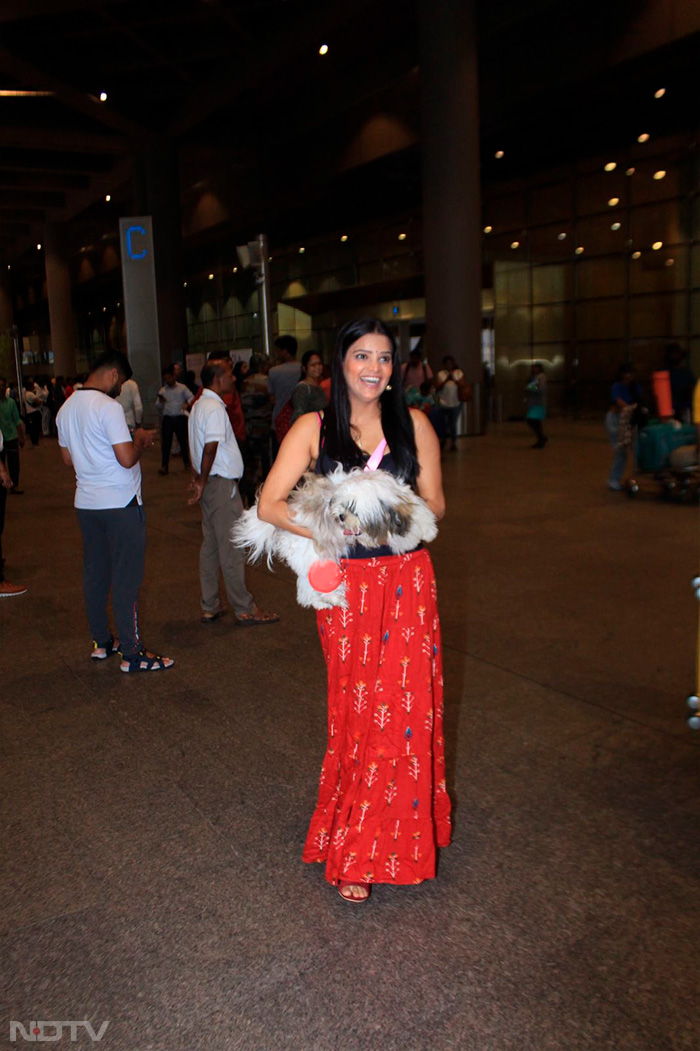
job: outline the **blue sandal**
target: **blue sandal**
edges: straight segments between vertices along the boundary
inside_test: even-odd
[[[119,648],[119,641],[111,635],[105,645],[100,645],[93,639],[93,650],[89,657],[94,660],[105,660],[118,652]]]
[[[143,649],[132,656],[126,658],[122,653],[122,660],[120,666],[120,670],[125,673],[144,672],[158,670],[165,670],[171,667],[174,663],[173,659],[155,654]]]

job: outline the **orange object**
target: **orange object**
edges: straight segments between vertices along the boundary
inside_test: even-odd
[[[653,389],[657,404],[657,410],[660,418],[669,417],[674,417],[670,381],[670,376],[668,371],[657,371],[652,374]]]

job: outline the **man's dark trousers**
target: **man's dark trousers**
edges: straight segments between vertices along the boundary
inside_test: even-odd
[[[187,469],[190,465],[188,439],[188,418],[182,414],[178,416],[163,416],[162,423],[162,470],[168,470],[173,434],[177,436],[184,464]]]
[[[6,465],[15,489],[19,487],[20,469],[19,441],[16,437],[15,439],[5,440],[3,452],[0,453],[0,457]]]
[[[98,647],[106,646],[111,636],[107,608],[110,587],[117,634],[120,642],[120,650],[125,658],[135,655],[141,648],[138,617],[139,593],[144,571],[146,530],[144,509],[135,499],[124,508],[94,510],[76,509],[83,538],[84,551],[83,568],[83,584],[87,615],[93,640]]]

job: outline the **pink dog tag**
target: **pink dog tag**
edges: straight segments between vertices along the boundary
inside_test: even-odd
[[[322,593],[330,593],[337,589],[341,583],[342,579],[342,572],[340,566],[335,562],[331,560],[315,561],[311,566],[308,572],[308,579],[310,584],[313,589]]]

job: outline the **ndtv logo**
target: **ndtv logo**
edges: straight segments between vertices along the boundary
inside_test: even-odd
[[[80,1021],[29,1021],[29,1032],[20,1021],[10,1021],[10,1041],[16,1042],[19,1034],[23,1040],[30,1042],[54,1042],[60,1040],[64,1034],[64,1030],[68,1030],[70,1034],[70,1040],[75,1042],[78,1038],[78,1030],[82,1027],[88,1034],[93,1042],[102,1040],[110,1021],[104,1021],[96,1033],[89,1021],[82,1020]],[[49,1027],[52,1031],[47,1033],[44,1027]]]

